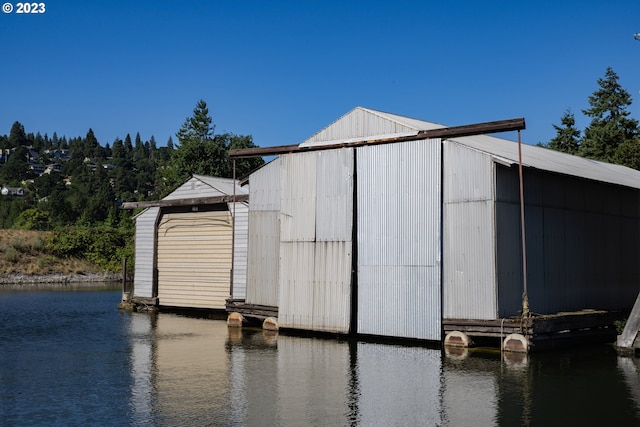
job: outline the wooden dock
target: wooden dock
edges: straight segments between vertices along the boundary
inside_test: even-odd
[[[254,304],[249,304],[245,303],[245,300],[227,300],[226,305],[226,310],[229,314],[235,312],[240,314],[249,321],[261,322],[269,318],[278,318],[278,307]]]
[[[583,310],[575,312],[566,312],[544,315],[533,315],[526,318],[514,317],[501,319],[483,320],[455,319],[443,319],[443,327],[445,335],[454,331],[462,332],[474,342],[479,342],[484,345],[496,342],[500,343],[507,336],[513,334],[520,334],[528,340],[531,346],[531,350],[537,350],[558,347],[575,343],[586,342],[615,342],[617,334],[615,322],[626,319],[628,312],[624,311]]]

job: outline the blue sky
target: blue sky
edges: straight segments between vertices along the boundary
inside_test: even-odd
[[[588,96],[598,89],[597,81],[610,65],[635,100],[630,109],[634,118],[640,118],[640,42],[632,38],[640,29],[640,1],[598,1],[313,1],[242,1],[147,1],[47,0],[45,14],[24,14],[9,13],[0,13],[0,83],[0,134],[8,134],[14,121],[20,121],[28,132],[71,137],[84,136],[91,127],[102,145],[138,132],[145,141],[152,136],[163,146],[191,114],[199,98],[206,100],[217,131],[252,136],[258,146],[298,144],[357,105],[452,126],[524,116],[527,126],[521,137],[527,143],[546,142],[555,135],[554,127],[568,108],[575,114],[580,129],[588,123],[580,111],[588,106]]]

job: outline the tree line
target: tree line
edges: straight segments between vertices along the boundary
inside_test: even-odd
[[[123,256],[133,261],[134,247],[134,226],[131,211],[120,209],[121,202],[129,201],[160,200],[195,174],[229,177],[233,175],[232,164],[228,156],[229,149],[255,148],[251,135],[217,134],[205,101],[201,100],[176,134],[177,143],[170,137],[165,146],[159,147],[154,137],[144,142],[138,132],[133,139],[128,133],[124,139],[117,138],[110,144],[101,145],[91,128],[84,137],[70,138],[28,133],[18,120],[13,124],[8,135],[0,135],[0,187],[9,193],[0,197],[0,229],[48,230],[47,247],[50,253],[63,258],[70,257],[82,258],[105,270],[118,271],[122,264]],[[236,162],[236,177],[244,177],[264,163],[260,157]],[[20,195],[11,195],[11,188],[20,188]]]
[[[0,202],[0,228],[18,228],[46,230],[69,225],[91,225],[104,224],[116,226],[130,221],[131,213],[118,208],[123,201],[158,200],[167,195],[194,174],[231,177],[233,173],[228,154],[230,149],[255,147],[251,135],[217,134],[205,100],[199,100],[191,117],[187,118],[176,134],[178,140],[175,144],[170,136],[165,146],[159,147],[154,137],[144,142],[138,132],[133,139],[128,133],[124,139],[117,138],[110,144],[101,145],[91,128],[84,137],[70,138],[28,133],[20,122],[15,121],[8,135],[0,136],[0,187],[25,187],[26,195],[19,197],[1,197]],[[256,158],[236,162],[236,176],[242,177],[263,164],[262,159]]]

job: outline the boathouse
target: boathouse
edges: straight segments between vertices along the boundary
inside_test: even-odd
[[[248,212],[247,189],[231,179],[198,175],[194,176],[160,201],[125,203],[125,208],[145,208],[136,217],[134,278],[132,299],[139,302],[166,307],[209,309],[224,309],[227,298],[244,298],[246,279]]]
[[[473,336],[512,332],[518,324],[524,334],[531,325],[517,321],[527,309],[538,318],[563,312],[597,313],[631,309],[640,284],[640,172],[625,167],[596,161],[491,136],[491,125],[449,128],[434,123],[357,107],[299,145],[276,147],[268,153],[280,156],[251,175],[248,260],[246,300],[231,302],[226,309],[257,317],[274,316],[281,328],[442,341],[448,331],[461,329]],[[527,281],[523,281],[523,260],[519,172],[522,166]],[[267,149],[231,151],[232,157],[268,154]],[[573,326],[587,328],[587,316]],[[523,306],[523,293],[528,299],[528,308]],[[562,330],[574,327],[563,322]]]

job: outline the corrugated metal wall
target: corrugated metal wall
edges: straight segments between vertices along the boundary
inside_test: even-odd
[[[586,309],[626,309],[631,307],[637,295],[637,287],[640,282],[640,251],[638,235],[640,231],[639,192],[633,189],[528,169],[524,169],[524,181],[528,285],[529,304],[532,311],[543,314]],[[523,290],[517,169],[497,166],[496,187],[497,267],[499,306],[499,317],[517,315],[522,308],[521,298]]]
[[[443,145],[444,168],[443,175],[443,317],[450,319],[495,319],[497,312],[497,295],[495,275],[494,216],[493,189],[494,184],[493,161],[490,155],[469,148],[451,141],[445,141]]]
[[[282,209],[281,222],[279,323],[283,327],[346,333],[349,329],[351,294],[350,290],[351,276],[351,257],[353,185],[353,149],[346,149],[290,155],[282,157]]]
[[[154,276],[155,262],[156,222],[160,211],[160,207],[152,207],[141,213],[136,219],[135,244],[134,283],[134,296],[146,298],[153,298]]]
[[[246,301],[247,303],[271,306],[278,306],[279,292],[279,270],[281,175],[280,165],[282,158],[278,158],[252,174],[250,188],[248,257],[247,274]]]
[[[357,157],[358,314],[358,333],[435,340],[441,340],[441,234],[441,140],[430,140],[357,148]]]
[[[231,215],[229,211],[218,211],[179,213],[167,213],[162,215],[158,228],[158,294],[159,304],[164,306],[199,308],[224,309],[229,295],[230,286],[232,233]]]
[[[235,229],[234,234],[233,293],[232,298],[237,299],[245,299],[246,295],[247,267],[248,245],[248,218],[249,206],[248,202],[237,202],[235,203],[228,203],[228,207],[234,218],[234,225]]]
[[[376,135],[386,135],[412,131],[416,132],[416,129],[400,123],[374,111],[361,108],[356,108],[340,118],[333,123],[311,137],[305,143],[313,143]],[[420,126],[425,126],[421,123]]]

